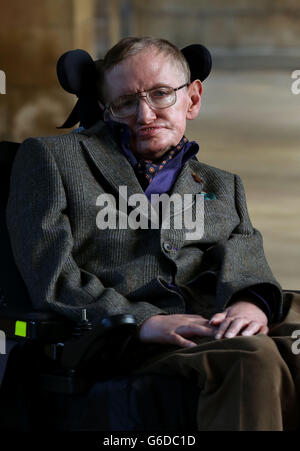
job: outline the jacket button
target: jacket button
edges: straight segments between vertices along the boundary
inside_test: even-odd
[[[168,242],[164,242],[163,245],[164,250],[168,252],[170,252],[172,249],[172,245]]]

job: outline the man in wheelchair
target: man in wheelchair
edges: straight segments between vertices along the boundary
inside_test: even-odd
[[[300,322],[299,297],[295,294],[284,295],[265,260],[261,234],[252,225],[248,215],[244,188],[239,176],[199,162],[196,156],[200,146],[185,137],[186,121],[197,118],[201,105],[202,83],[210,70],[194,76],[185,56],[172,44],[164,40],[146,37],[123,39],[108,52],[98,68],[97,82],[99,103],[104,117],[91,127],[65,135],[26,139],[18,151],[13,166],[7,212],[7,223],[14,257],[35,309],[42,312],[56,312],[71,320],[80,320],[83,309],[94,330],[102,319],[120,315],[134,315],[137,329],[125,346],[123,363],[127,375],[160,375],[172,384],[172,378],[180,377],[184,386],[194,388],[189,394],[195,405],[193,413],[197,430],[274,430],[297,429],[299,422],[299,359],[292,351],[291,333]],[[157,402],[157,411],[168,408],[167,403]],[[94,358],[91,372],[97,366]],[[90,346],[82,345],[87,353]]]

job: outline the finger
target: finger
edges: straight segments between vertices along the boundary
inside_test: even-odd
[[[233,320],[233,318],[225,318],[220,325],[215,335],[215,338],[218,339],[222,338]]]
[[[225,312],[219,312],[221,313],[217,313],[210,319],[209,324],[216,326],[217,325],[221,323],[226,317],[227,313]]]
[[[198,345],[194,342],[185,338],[178,334],[173,334],[172,336],[173,338],[171,342],[170,340],[170,344],[179,345],[177,346],[184,347],[194,347]]]
[[[188,313],[190,314],[184,314],[184,316],[186,319],[199,320],[199,319],[203,320],[204,318],[204,317],[198,314],[192,314]]]
[[[262,324],[257,322],[252,321],[243,331],[242,334],[244,336],[251,336],[256,334],[261,330],[262,326]]]
[[[198,336],[212,336],[215,334],[215,330],[212,326],[207,325],[188,324],[188,325],[179,326],[176,330],[175,332],[180,335],[185,337]]]
[[[266,336],[269,332],[269,330],[268,326],[264,325],[259,332],[261,334],[266,334]]]
[[[249,322],[249,321],[244,318],[236,318],[236,319],[232,321],[230,325],[226,331],[224,335],[225,338],[231,338],[237,336],[240,332]]]

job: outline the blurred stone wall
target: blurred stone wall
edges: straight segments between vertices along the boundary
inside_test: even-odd
[[[209,46],[213,54],[215,67],[229,68],[238,67],[293,67],[295,58],[299,58],[300,29],[299,25],[300,11],[300,0],[184,0],[152,0],[148,2],[141,0],[114,0],[118,5],[118,13],[113,16],[119,32],[115,37],[115,43],[121,37],[128,35],[152,35],[162,37],[170,40],[180,47],[193,43],[201,42]],[[104,9],[104,0],[97,0],[97,4],[102,6],[98,11],[99,17]],[[103,54],[103,45],[99,42],[97,49],[99,54]]]
[[[75,96],[66,93],[59,85],[56,75],[56,63],[59,57],[66,51],[78,47],[83,48],[93,53],[94,37],[94,0],[28,0],[14,0],[6,1],[0,0],[0,69],[6,73],[6,95],[0,95],[0,139],[20,141],[29,136],[44,135],[62,133],[55,128],[62,124],[72,108],[76,100]]]
[[[173,40],[178,40],[188,42],[199,36],[207,41],[211,46],[226,47],[239,47],[248,46],[295,47],[300,37],[299,21],[300,5],[298,0],[197,0],[163,0],[153,0],[149,3],[138,0],[132,0],[132,6],[136,17],[135,24],[137,33],[143,32],[147,29],[155,34],[162,32]]]

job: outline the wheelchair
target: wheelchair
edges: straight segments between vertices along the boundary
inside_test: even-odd
[[[96,326],[92,327],[83,309],[81,322],[75,323],[52,312],[38,312],[33,310],[27,290],[14,261],[5,220],[5,213],[9,189],[10,173],[19,144],[11,142],[0,142],[1,174],[4,188],[1,192],[0,217],[0,231],[2,255],[0,266],[0,330],[6,334],[6,356],[0,355],[0,430],[114,430],[181,430],[195,428],[197,389],[178,377],[171,378],[149,374],[136,376],[131,374],[130,360],[128,351],[136,342],[136,324],[133,315],[118,315],[104,319]],[[96,100],[96,85],[95,81],[97,65],[101,65],[101,59],[95,63],[87,52],[79,49],[62,54],[57,64],[57,74],[60,84],[66,91],[77,95],[78,100],[69,117],[61,128],[71,128],[79,122],[81,127],[88,128],[102,118],[102,112]],[[195,62],[190,64],[192,77],[205,79],[211,70],[211,55],[204,46],[194,45],[182,50],[185,56]],[[157,403],[168,406],[164,415],[158,413]]]
[[[90,324],[83,309],[82,320],[76,323],[52,312],[39,312],[33,310],[26,287],[15,264],[11,249],[5,218],[6,205],[9,191],[9,179],[12,166],[19,144],[10,142],[0,142],[1,175],[4,188],[1,192],[0,215],[1,258],[0,263],[0,330],[6,335],[6,355],[0,355],[0,431],[149,431],[158,430],[179,431],[196,430],[197,388],[180,377],[151,374],[136,375],[131,371],[135,364],[134,347],[136,343],[136,324],[133,315],[118,315],[104,319],[95,327]],[[57,72],[61,85],[66,91],[77,95],[78,100],[71,114],[61,128],[70,128],[79,123],[84,128],[89,127],[102,118],[102,112],[96,100],[95,81],[97,64],[101,65],[101,60],[95,63],[87,53],[82,50],[66,52],[58,61]],[[192,77],[204,80],[211,70],[211,56],[203,46],[192,45],[182,50],[190,65]],[[149,351],[154,353],[156,348],[150,346]]]

